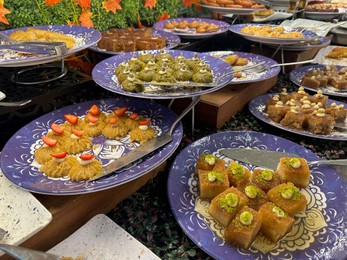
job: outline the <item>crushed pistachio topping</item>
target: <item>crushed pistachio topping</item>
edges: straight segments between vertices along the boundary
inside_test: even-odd
[[[221,173],[216,171],[209,171],[207,177],[208,181],[211,182],[223,182],[223,178]]]
[[[246,172],[244,167],[241,165],[237,163],[235,163],[230,166],[229,173],[233,174],[237,178],[241,178],[245,173]]]
[[[272,209],[272,212],[276,214],[277,217],[285,217],[286,215],[286,214],[280,207],[276,206],[275,205]]]
[[[267,169],[266,169],[262,171],[261,174],[261,178],[265,180],[269,181],[273,179],[274,171]]]
[[[211,154],[207,154],[205,157],[205,161],[210,165],[214,165],[216,162],[216,157]]]
[[[247,211],[243,212],[240,215],[240,222],[244,225],[250,225],[252,223],[253,219],[253,214],[251,212]]]
[[[253,199],[257,197],[258,193],[258,188],[256,188],[256,187],[252,185],[249,185],[245,187],[245,193],[249,198]]]
[[[297,158],[291,158],[289,161],[289,165],[293,168],[299,168],[301,165],[301,163],[299,159]]]
[[[233,212],[238,204],[239,203],[239,199],[237,195],[233,193],[229,193],[224,196],[220,198],[219,197],[218,203],[221,208],[225,210],[229,213]]]
[[[297,200],[301,197],[301,194],[298,188],[294,186],[289,186],[282,188],[280,191],[281,195],[284,199],[288,199]]]

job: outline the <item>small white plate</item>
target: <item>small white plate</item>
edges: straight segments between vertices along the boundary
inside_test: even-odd
[[[52,248],[47,252],[55,254],[61,257],[63,256],[68,257],[82,257],[86,260],[103,259],[148,259],[159,260],[160,258],[128,233],[104,214],[99,214],[94,217],[74,233],[63,241]]]
[[[0,101],[6,98],[6,97],[5,93],[4,93],[0,91]]]
[[[334,48],[337,47],[339,46],[334,45],[329,45],[324,48],[320,49],[318,53],[316,55],[314,59],[319,64],[330,65],[334,65],[347,66],[347,58],[337,59],[328,58],[324,57]],[[340,46],[338,47],[342,47],[347,48],[346,46]]]
[[[29,192],[17,187],[6,178],[0,170],[0,227],[6,231],[7,233],[1,242],[12,245],[18,245],[35,234],[43,228],[52,220],[52,216],[50,212]],[[3,253],[0,250],[0,257]]]

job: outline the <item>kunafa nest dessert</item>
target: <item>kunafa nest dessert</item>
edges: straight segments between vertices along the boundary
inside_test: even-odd
[[[90,153],[93,145],[92,141],[94,137],[101,135],[107,139],[119,139],[124,138],[129,134],[130,141],[142,144],[156,136],[154,128],[150,124],[152,120],[142,117],[138,113],[128,111],[128,107],[118,107],[112,111],[106,113],[101,111],[97,105],[93,105],[86,113],[81,120],[78,115],[68,114],[64,115],[66,121],[62,124],[51,124],[51,128],[47,134],[42,136],[43,145],[38,148],[34,153],[35,161],[40,165],[39,169],[47,176],[53,178],[69,178],[75,181],[80,181],[89,180],[100,174],[102,167],[102,163],[93,157],[95,156]]]
[[[295,220],[295,215],[306,210],[307,200],[304,194],[300,189],[307,187],[310,179],[310,172],[305,158],[280,158],[276,171],[257,167],[252,170],[232,160],[227,166],[223,159],[218,158],[212,154],[205,153],[201,153],[196,162],[196,172],[198,179],[199,195],[200,199],[208,203],[205,209],[215,222],[220,225],[225,242],[246,249],[250,248],[257,235],[265,236],[270,241],[276,243],[292,230]]]

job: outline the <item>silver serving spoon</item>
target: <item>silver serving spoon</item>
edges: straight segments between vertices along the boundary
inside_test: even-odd
[[[58,260],[61,258],[57,256],[52,254],[39,251],[26,248],[20,246],[16,246],[5,244],[0,244],[0,250],[4,251],[4,252],[18,260],[36,260],[40,259],[45,260]],[[6,231],[1,228],[0,229],[0,240],[2,240],[6,234]]]

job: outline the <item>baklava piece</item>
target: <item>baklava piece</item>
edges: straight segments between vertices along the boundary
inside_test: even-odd
[[[294,185],[301,188],[305,188],[308,186],[310,178],[310,170],[308,166],[307,161],[303,158],[291,158],[285,157],[287,158],[281,158],[276,170],[278,173],[281,181],[284,182],[289,182],[294,183]]]
[[[316,134],[323,134],[327,135],[331,133],[334,127],[335,122],[334,117],[330,115],[325,113],[325,109],[323,108],[319,108],[319,109],[315,111],[311,114],[307,115],[307,128],[309,132]]]
[[[284,117],[280,122],[280,124],[286,127],[298,130],[302,130],[305,126],[306,120],[306,114],[301,112],[299,107],[298,106],[294,106],[296,107],[293,107],[286,113]]]
[[[345,106],[342,104],[338,105],[334,102],[329,105],[331,106],[327,106],[326,109],[326,113],[334,117],[336,123],[337,122],[345,122],[347,115],[347,109],[343,107]]]
[[[248,168],[242,165],[241,165],[234,161],[231,161],[229,165],[227,167],[227,174],[229,179],[230,185],[230,186],[234,186],[236,187],[243,183],[245,183],[249,181],[250,179],[250,172]]]
[[[260,207],[264,204],[269,201],[267,195],[263,190],[251,183],[247,183],[239,186],[237,188],[247,196],[249,200],[248,205],[251,208],[255,210],[259,210]]]
[[[269,105],[267,109],[267,113],[269,118],[275,122],[279,123],[284,117],[287,112],[290,108],[290,107],[284,104],[283,103],[282,101],[278,101],[275,105]]]
[[[224,170],[225,166],[225,161],[222,159],[220,159],[211,154],[203,153],[201,153],[196,163],[196,171],[201,170],[212,171],[210,170],[220,171]]]
[[[228,176],[225,170],[224,170],[220,172],[212,170],[211,171],[207,170],[198,170],[198,171],[200,198],[203,199],[211,200],[219,194],[229,188],[229,183]]]
[[[280,182],[278,173],[272,170],[268,169],[259,168],[255,168],[251,177],[251,182],[261,189],[266,192],[279,184]]]

